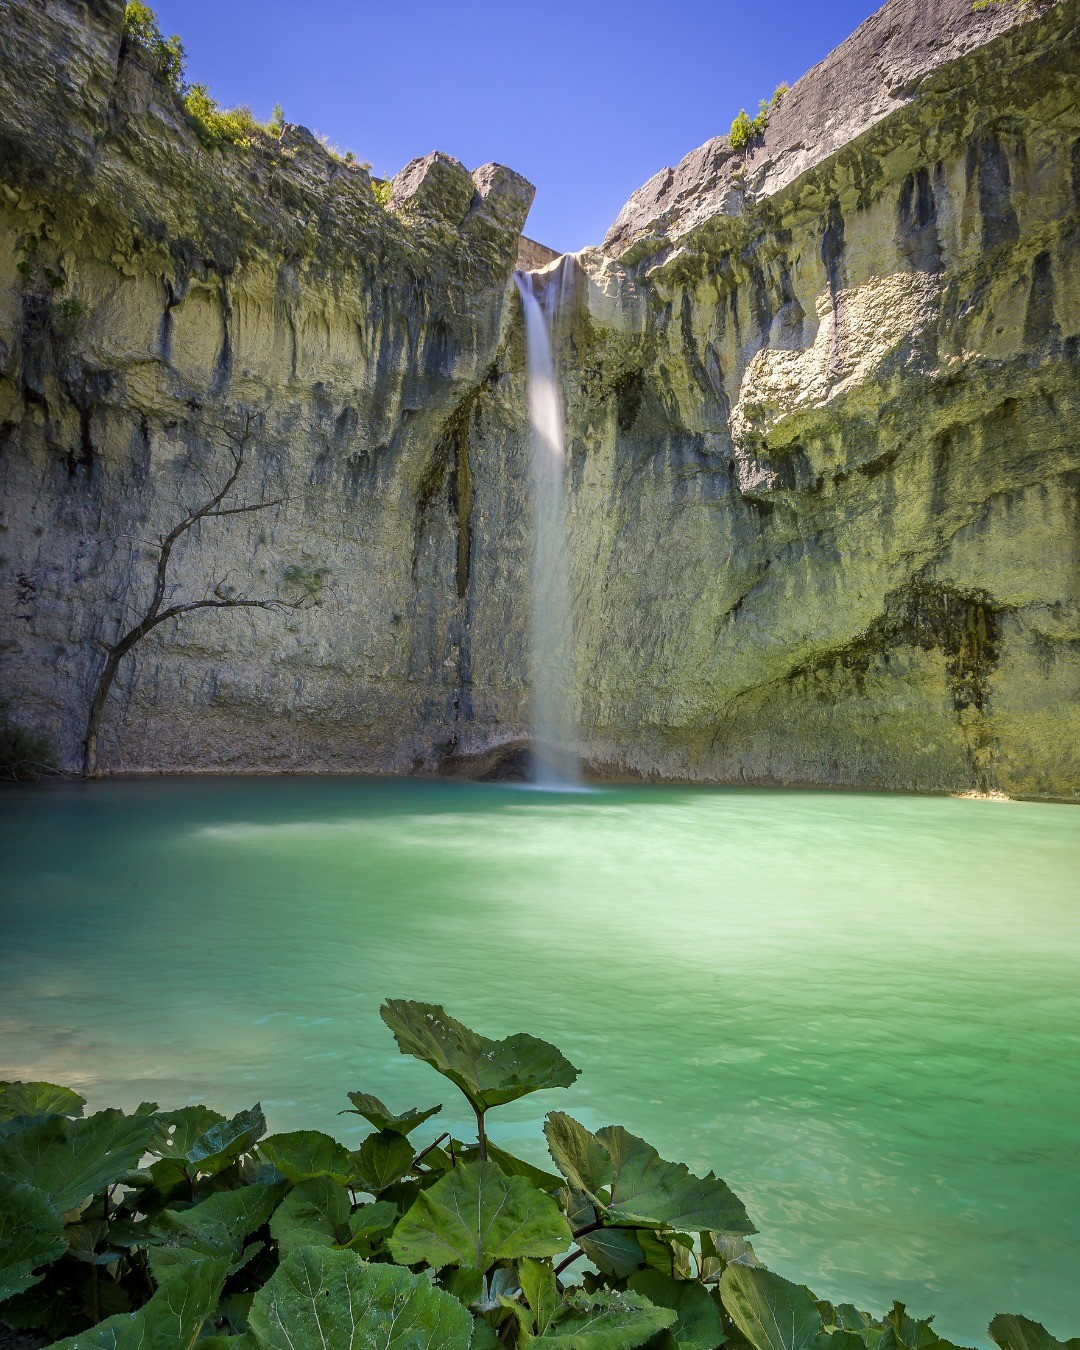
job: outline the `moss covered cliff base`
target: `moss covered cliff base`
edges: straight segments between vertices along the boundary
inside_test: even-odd
[[[1080,0],[974,13],[969,0],[894,0],[789,92],[761,138],[737,154],[717,139],[635,193],[602,248],[581,253],[562,341],[570,426],[570,559],[578,637],[579,717],[586,755],[596,773],[734,782],[805,783],[1072,798],[1080,791],[1080,415],[1077,211],[1080,204]],[[532,189],[509,171],[430,156],[399,174],[389,210],[376,203],[365,171],[332,158],[299,127],[247,149],[204,150],[175,100],[122,45],[119,0],[0,0],[0,459],[4,693],[24,724],[48,731],[73,766],[101,655],[150,595],[155,541],[221,478],[230,431],[252,410],[260,431],[236,501],[286,500],[270,509],[200,523],[174,561],[178,595],[213,589],[311,600],[281,613],[230,609],[160,626],[125,662],[104,726],[104,769],[435,769],[494,761],[527,738],[528,511],[522,337],[509,275]]]

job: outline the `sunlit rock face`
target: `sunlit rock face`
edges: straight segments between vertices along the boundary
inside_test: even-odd
[[[246,149],[203,149],[173,94],[156,82],[136,53],[121,57],[122,0],[15,0],[0,7],[4,31],[0,69],[0,471],[2,478],[3,693],[21,722],[49,731],[73,766],[101,653],[146,607],[151,591],[156,541],[225,480],[229,439],[249,409],[258,420],[233,503],[285,500],[264,510],[203,522],[177,549],[172,599],[205,597],[223,580],[227,594],[306,601],[282,613],[242,609],[197,614],[155,630],[125,663],[105,723],[101,762],[105,769],[408,769],[433,762],[456,735],[466,613],[458,557],[468,558],[468,468],[455,427],[494,357],[511,315],[507,285],[533,190],[520,176],[493,164],[470,173],[439,154],[411,163],[392,183],[392,210],[377,205],[367,171],[333,156],[300,126]]]
[[[570,416],[572,570],[579,639],[579,715],[586,757],[598,773],[748,782],[1004,792],[1070,798],[1080,793],[1080,605],[1077,208],[1080,189],[1080,121],[1074,100],[1080,55],[1077,3],[973,14],[970,0],[894,0],[788,94],[763,139],[741,155],[714,141],[653,180],[625,207],[602,249],[581,254],[576,303],[563,346]],[[507,443],[521,394],[515,361],[504,361],[479,407],[475,454],[481,463]],[[510,490],[494,471],[475,490],[505,514]]]
[[[1080,200],[1080,117],[1075,108],[1080,0],[973,14],[969,0],[894,0],[795,87],[746,153],[714,140],[634,194],[601,247],[578,256],[573,304],[559,328],[568,415],[570,564],[581,740],[594,773],[699,780],[1004,792],[1071,799],[1080,787],[1080,605],[1077,210]],[[532,189],[499,165],[473,172],[437,153],[406,166],[380,207],[364,170],[338,161],[300,127],[246,151],[202,149],[174,100],[120,44],[120,1],[0,0],[5,26],[0,88],[0,470],[2,477],[3,690],[20,720],[50,732],[73,764],[103,641],[111,643],[150,593],[153,543],[223,476],[229,428],[250,409],[260,420],[236,501],[285,500],[261,511],[203,523],[175,557],[176,596],[199,596],[221,580],[241,594],[309,599],[282,613],[230,609],[161,626],[125,662],[105,726],[105,769],[492,770],[528,739],[528,473],[522,325],[509,275]]]

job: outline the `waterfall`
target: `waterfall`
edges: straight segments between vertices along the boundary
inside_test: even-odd
[[[574,649],[570,617],[565,520],[565,439],[563,406],[553,353],[553,330],[572,277],[573,259],[563,258],[552,278],[542,279],[531,273],[515,273],[515,280],[521,299],[525,326],[528,369],[528,402],[530,415],[533,536],[530,639],[532,742],[531,780],[539,787],[572,788],[581,784],[576,729],[573,713],[574,679]]]

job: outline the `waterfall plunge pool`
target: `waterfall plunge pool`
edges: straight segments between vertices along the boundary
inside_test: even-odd
[[[376,1010],[385,995],[431,999],[492,1036],[526,1029],[554,1041],[583,1071],[572,1090],[539,1094],[491,1114],[495,1141],[544,1163],[538,1123],[546,1109],[567,1109],[593,1128],[615,1120],[652,1141],[665,1156],[725,1176],[762,1230],[754,1245],[769,1266],[827,1296],[880,1311],[895,1296],[953,1340],[987,1346],[986,1322],[997,1311],[1025,1312],[1060,1336],[1076,1333],[1080,1236],[1080,966],[1080,815],[1067,806],[841,793],[626,787],[564,797],[490,785],[383,779],[195,779],[26,786],[0,792],[0,1077],[49,1079],[79,1088],[95,1108],[152,1099],[169,1108],[200,1100],[231,1113],[262,1098],[272,1129],[320,1127],[352,1144],[364,1128],[341,1110],[351,1089],[378,1093],[395,1108],[444,1101],[439,1126],[467,1133],[471,1113],[429,1068],[400,1057]]]

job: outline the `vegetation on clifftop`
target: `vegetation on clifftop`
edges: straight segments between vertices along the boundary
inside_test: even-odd
[[[269,122],[260,122],[247,105],[223,109],[210,93],[207,84],[186,82],[186,51],[179,35],[164,36],[154,10],[142,0],[128,0],[124,16],[123,39],[126,46],[137,48],[147,57],[156,77],[180,99],[191,123],[204,146],[214,149],[229,145],[245,148],[261,135],[279,139],[285,127],[284,111],[281,104],[274,105]],[[344,162],[370,168],[368,164],[360,162],[352,151],[340,151],[324,137],[319,137],[332,157]]]
[[[774,91],[770,101],[760,100],[758,113],[752,120],[743,108],[733,122],[729,132],[729,141],[732,149],[737,151],[742,149],[757,137],[763,134],[768,125],[770,113],[778,107],[789,90],[787,83],[781,83]]]
[[[160,28],[156,14],[143,0],[128,0],[125,11],[123,35],[125,43],[139,49],[147,56],[158,79],[179,96],[202,143],[210,149],[226,145],[247,146],[258,133],[279,136],[284,124],[284,115],[280,105],[276,106],[270,122],[261,124],[246,105],[225,110],[214,100],[205,84],[186,82],[186,53],[179,35],[165,37]]]
[[[410,1137],[443,1109],[438,1105],[395,1112],[374,1095],[350,1092],[351,1110],[372,1128],[355,1150],[314,1129],[268,1135],[260,1104],[229,1119],[201,1105],[163,1111],[146,1102],[130,1115],[111,1109],[83,1118],[84,1099],[73,1090],[45,1083],[0,1083],[0,1324],[53,1336],[67,1350],[155,1345],[260,1348],[350,1346],[358,1350],[630,1350],[646,1344],[659,1350],[952,1350],[925,1319],[914,1319],[898,1302],[880,1319],[846,1304],[832,1304],[762,1267],[747,1239],[755,1230],[741,1201],[718,1176],[695,1176],[619,1125],[592,1131],[562,1111],[549,1112],[543,1129],[555,1174],[509,1154],[486,1139],[487,1112],[538,1090],[570,1087],[579,1072],[554,1046],[525,1033],[497,1041],[476,1033],[435,1005],[390,999],[380,1012],[402,1052],[427,1062],[462,1092],[477,1120],[475,1143],[442,1132],[422,1147]],[[1001,1350],[1077,1350],[1022,1316],[998,1315],[989,1331]],[[566,1273],[582,1259],[590,1265],[574,1285]]]

